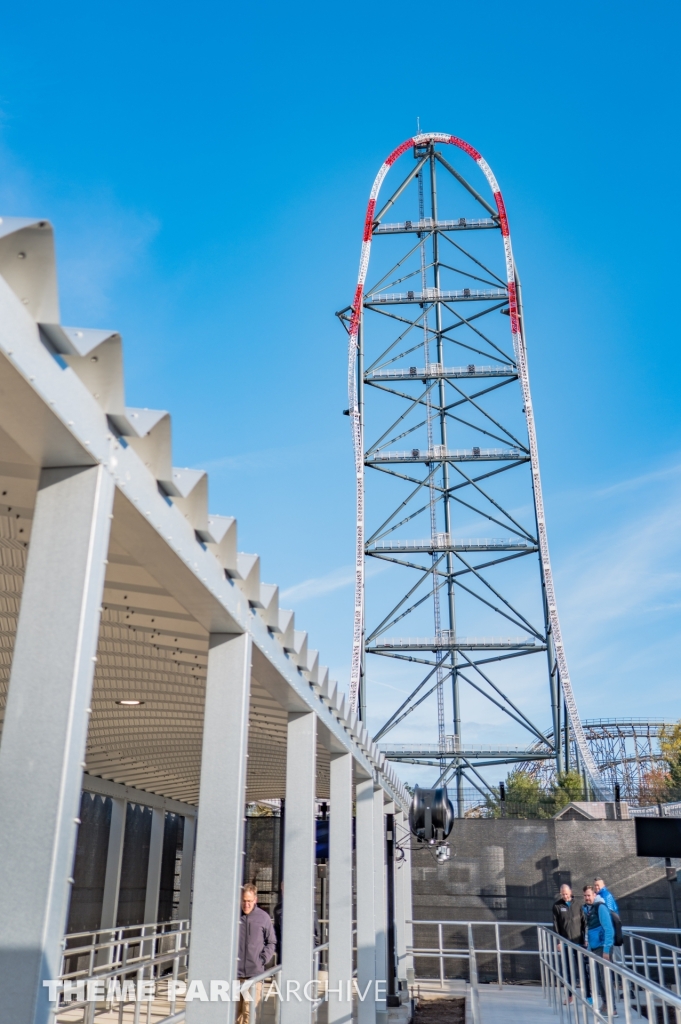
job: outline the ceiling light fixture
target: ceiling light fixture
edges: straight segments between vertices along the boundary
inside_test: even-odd
[[[145,702],[141,700],[135,699],[124,699],[122,700],[117,700],[115,703],[122,706],[139,706],[144,704]]]

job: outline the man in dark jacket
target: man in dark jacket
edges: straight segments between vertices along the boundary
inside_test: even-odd
[[[580,945],[584,945],[584,936],[585,922],[579,902],[574,900],[570,885],[563,884],[560,889],[560,898],[553,904],[553,916],[554,930],[563,938]],[[572,976],[575,975],[575,984],[578,977],[578,969],[574,952],[566,947],[565,952],[565,960],[567,968],[567,984],[573,984]],[[569,994],[570,1003],[573,997]]]
[[[257,906],[257,888],[251,884],[245,884],[242,890],[242,911],[239,926],[237,977],[241,983],[264,972],[268,962],[274,955],[276,948],[276,939],[271,918],[266,912]],[[257,983],[250,992],[250,1001],[241,996],[237,1016],[237,1024],[249,1024],[250,1010],[252,1004],[256,1007],[260,1000],[261,984]]]
[[[563,938],[581,945],[584,940],[584,924],[580,904],[573,899],[573,894],[570,885],[562,884],[560,891],[560,898],[553,904],[553,919],[555,931]]]

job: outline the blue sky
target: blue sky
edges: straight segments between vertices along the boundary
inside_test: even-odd
[[[345,336],[333,314],[352,299],[367,192],[383,157],[417,127],[459,134],[486,155],[504,192],[523,284],[534,402],[559,606],[578,703],[583,717],[681,715],[678,660],[681,584],[678,250],[675,202],[679,155],[678,4],[630,2],[431,4],[133,4],[12,5],[2,14],[3,60],[0,66],[0,214],[48,216],[56,227],[64,323],[117,328],[124,335],[128,403],[172,411],[176,464],[208,468],[212,511],[239,516],[240,549],[261,553],[263,579],[279,583],[301,626],[344,684],[349,672],[354,492],[346,394]],[[508,726],[472,702],[464,727],[472,740],[522,742]],[[548,725],[548,704],[536,686],[522,695],[541,725]],[[398,698],[387,689],[371,711],[377,724]],[[425,727],[414,715],[414,736]]]

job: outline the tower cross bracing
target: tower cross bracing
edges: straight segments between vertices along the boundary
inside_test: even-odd
[[[551,570],[529,376],[520,286],[503,196],[489,165],[469,143],[445,133],[422,133],[404,141],[382,164],[371,191],[365,218],[358,281],[352,304],[338,314],[349,334],[348,384],[357,491],[355,598],[350,699],[352,708],[365,723],[372,676],[367,655],[393,659],[401,682],[408,667],[415,673],[407,682],[408,696],[379,729],[374,739],[381,740],[427,701],[436,702],[439,783],[455,778],[461,793],[467,764],[451,752],[445,710],[451,715],[454,745],[461,746],[461,706],[464,690],[482,695],[536,740],[538,756],[553,755],[558,772],[578,766],[599,790],[598,771],[579,719],[563,644]],[[538,654],[545,657],[552,730],[542,733],[521,705],[523,672],[517,660]],[[380,191],[391,167],[410,152],[414,159],[386,201],[379,204]],[[566,763],[564,753],[572,750],[576,765]],[[458,163],[472,160],[472,175]],[[366,573],[369,560],[382,572]]]

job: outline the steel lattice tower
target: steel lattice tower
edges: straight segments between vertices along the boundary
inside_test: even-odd
[[[410,138],[390,154],[375,179],[366,213],[358,282],[352,304],[338,314],[349,334],[349,402],[357,482],[356,584],[350,701],[353,709],[366,722],[367,655],[391,658],[415,670],[410,695],[375,735],[380,740],[432,694],[436,708],[437,738],[422,760],[440,765],[440,782],[456,777],[459,795],[466,772],[475,772],[461,735],[462,683],[484,695],[538,740],[537,757],[554,757],[559,773],[566,768],[563,751],[573,748],[596,789],[600,789],[597,768],[583,731],[572,691],[556,607],[546,531],[527,360],[520,289],[503,198],[489,165],[468,143],[448,134],[426,133]],[[546,659],[552,730],[545,735],[509,695],[508,662],[537,654]],[[377,198],[388,171],[406,153],[414,161],[382,207]],[[455,164],[471,159],[479,182],[472,183]],[[388,573],[367,574],[369,562],[391,568],[390,585],[384,584]],[[446,734],[446,705],[450,705],[453,735]],[[500,750],[486,764],[511,761]],[[367,286],[370,257],[373,278]]]

